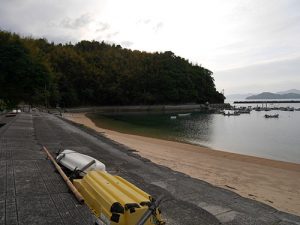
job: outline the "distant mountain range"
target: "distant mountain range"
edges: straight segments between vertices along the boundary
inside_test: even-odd
[[[263,92],[259,94],[248,93],[246,94],[235,94],[227,95],[226,98],[229,99],[299,99],[300,97],[300,90],[294,89],[290,89],[290,90],[273,93],[271,92]]]
[[[264,92],[256,95],[252,95],[245,98],[248,99],[300,99],[300,90],[295,90],[295,91],[299,92],[299,93],[295,93],[287,91],[288,92],[279,92],[283,94],[276,93],[266,92]]]
[[[248,93],[246,94],[235,94],[227,95],[226,98],[229,99],[244,99],[255,94],[251,93]]]
[[[290,90],[278,92],[275,93],[278,94],[287,94],[291,93],[300,94],[300,90],[294,89],[290,89]]]

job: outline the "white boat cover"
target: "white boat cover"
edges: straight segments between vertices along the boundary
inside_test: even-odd
[[[89,171],[106,171],[106,168],[104,164],[98,160],[92,157],[77,152],[73,150],[66,149],[61,152],[56,158],[57,162],[65,167],[70,170],[73,171],[76,169],[80,171],[80,175],[83,176]]]

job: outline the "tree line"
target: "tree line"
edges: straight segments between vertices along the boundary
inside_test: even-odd
[[[118,45],[94,41],[81,41],[75,44],[53,44],[44,39],[36,39],[29,37],[24,37],[4,31],[0,31],[0,99],[3,104],[12,106],[22,102],[33,105],[59,106],[64,107],[104,105],[132,105],[202,103],[208,102],[213,103],[220,103],[224,101],[224,96],[216,90],[211,71],[201,66],[192,64],[187,60],[177,56],[172,51],[150,53],[134,50],[125,49]]]

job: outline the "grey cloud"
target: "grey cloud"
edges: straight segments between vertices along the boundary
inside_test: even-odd
[[[143,26],[143,25],[148,27],[152,29],[156,32],[157,32],[164,26],[163,22],[160,21],[160,22],[153,21],[149,19],[141,19],[137,21],[138,26],[139,24]]]
[[[112,39],[120,33],[116,31],[117,32],[113,32],[105,34],[106,33],[98,35],[97,36],[95,39],[95,40],[100,41],[104,41],[104,42],[109,44],[113,44],[115,42]]]
[[[104,43],[111,45],[114,45],[116,43],[114,42],[109,40],[105,40]]]
[[[156,24],[153,28],[155,32],[159,31],[163,26],[164,24],[161,22],[160,22]]]
[[[134,43],[130,41],[123,41],[122,43],[121,41],[121,46],[127,48],[131,47]]]
[[[45,38],[49,40],[51,40],[51,42],[58,43],[64,43],[68,42],[75,43],[79,41],[74,37],[74,36],[66,34],[65,35],[61,34],[52,34],[48,33],[50,34],[44,35],[44,39]],[[37,38],[41,37],[39,36],[35,37]]]
[[[109,30],[110,26],[108,23],[103,23],[101,22],[97,25],[99,25],[99,28],[95,31],[98,32],[102,32],[108,30]]]
[[[152,21],[149,19],[142,19],[138,20],[137,24],[148,24]]]
[[[98,25],[98,29],[96,31],[98,35],[97,37],[97,41],[98,40],[113,41],[111,40],[118,35],[119,35],[119,32],[117,31],[112,30],[109,24],[107,23],[100,22],[96,25]]]
[[[216,85],[220,90],[224,88],[226,94],[235,93],[260,92],[265,91],[277,91],[294,88],[300,88],[300,78],[299,74],[300,68],[300,57],[296,58],[284,60],[261,64],[254,65],[242,68],[235,69],[215,72],[214,75],[216,81]]]
[[[118,32],[111,32],[113,33],[109,33],[105,35],[106,39],[108,39],[108,40],[118,35],[120,33]]]
[[[60,25],[66,28],[75,29],[77,29],[85,26],[89,24],[92,20],[92,18],[90,14],[86,13],[87,14],[83,14],[79,17],[75,19],[66,18],[61,21]]]
[[[148,24],[152,21],[149,19],[147,19],[143,21],[143,23]]]
[[[91,0],[87,1],[77,0],[42,0],[44,1],[36,0],[0,0],[0,29],[18,33],[22,35],[37,37],[46,37],[49,41],[60,42],[79,41],[84,34],[81,29],[75,29],[77,28],[81,28],[86,26],[93,21],[93,15],[97,12],[101,11],[106,0]]]

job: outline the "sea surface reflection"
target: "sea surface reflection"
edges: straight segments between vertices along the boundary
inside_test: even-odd
[[[263,116],[267,113],[263,111],[253,111],[249,114],[242,114],[239,116],[232,116],[228,117],[220,114],[208,114],[196,112],[191,113],[191,115],[179,116],[173,113],[159,114],[133,114],[111,115],[89,114],[88,116],[100,127],[115,130],[121,132],[184,142],[199,145],[207,146],[214,149],[278,160],[300,163],[300,111],[289,112],[281,111],[277,111],[267,112],[271,114],[279,113],[279,118],[267,119]],[[176,116],[176,119],[171,119],[172,116]]]

